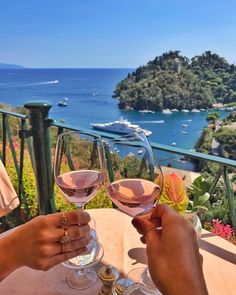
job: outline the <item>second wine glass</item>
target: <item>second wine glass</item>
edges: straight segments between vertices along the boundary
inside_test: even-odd
[[[113,203],[122,211],[132,216],[144,213],[149,212],[153,206],[157,203],[161,194],[163,182],[163,175],[160,166],[155,158],[151,147],[144,134],[135,134],[129,137],[123,137],[106,143],[106,148],[107,164],[110,181],[108,185],[108,193]]]

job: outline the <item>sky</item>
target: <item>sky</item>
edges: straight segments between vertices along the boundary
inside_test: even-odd
[[[236,63],[236,0],[230,0],[105,0],[0,0],[0,62],[19,64],[26,67],[43,68],[135,68],[146,63],[161,54],[170,50],[180,50],[182,54],[190,58],[207,50],[217,53],[225,58],[231,63]]]

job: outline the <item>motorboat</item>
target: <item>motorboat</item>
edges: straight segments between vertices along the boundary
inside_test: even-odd
[[[139,112],[145,114],[150,113],[154,114],[155,112],[151,110],[139,110]]]
[[[113,122],[105,123],[93,123],[90,125],[94,128],[93,129],[105,132],[112,133],[116,134],[123,135],[138,133],[143,133],[147,136],[149,136],[153,133],[152,132],[146,129],[141,128],[139,125],[133,124],[129,121],[126,119],[120,118],[120,119]]]
[[[66,96],[65,98],[61,100],[56,104],[59,106],[66,107],[67,105],[68,98]]]
[[[165,109],[161,112],[164,114],[172,114],[172,111],[169,109]]]

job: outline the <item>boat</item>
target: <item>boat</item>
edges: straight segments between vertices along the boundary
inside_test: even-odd
[[[139,112],[145,114],[150,113],[154,114],[155,112],[151,110],[139,110]]]
[[[65,106],[67,106],[67,102],[63,101],[60,101],[56,104],[59,106],[67,107]]]
[[[105,132],[117,134],[122,135],[132,134],[137,133],[135,132],[142,133],[143,132],[146,136],[150,136],[152,133],[152,132],[146,129],[141,128],[139,125],[135,125],[126,119],[120,118],[120,119],[113,122],[105,123],[93,123],[90,125],[94,128],[93,129]]]
[[[184,134],[187,135],[189,133],[186,131],[181,131],[183,135]]]
[[[173,142],[169,145],[173,146],[176,146],[176,142]]]
[[[182,124],[182,127],[188,127],[190,125],[186,124]]]
[[[190,111],[186,109],[182,109],[181,112],[189,113],[188,112]]]
[[[165,109],[161,112],[164,114],[172,114],[172,111],[169,109]]]
[[[192,109],[191,112],[195,113],[199,113],[201,111],[197,109]]]
[[[59,106],[66,107],[67,105],[68,98],[66,96],[65,98],[61,100],[56,104]]]

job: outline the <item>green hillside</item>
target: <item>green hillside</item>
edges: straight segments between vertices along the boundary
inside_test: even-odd
[[[214,53],[207,51],[199,56],[195,56],[190,61],[187,57],[180,55],[180,51],[171,51],[157,57],[144,66],[140,66],[137,70],[129,74],[125,79],[118,83],[113,96],[119,98],[119,107],[123,109],[128,109],[132,108],[136,110],[141,110],[145,109],[157,111],[165,109],[190,109],[210,108],[215,103],[230,103],[236,101],[236,66],[227,62],[224,58]]]

